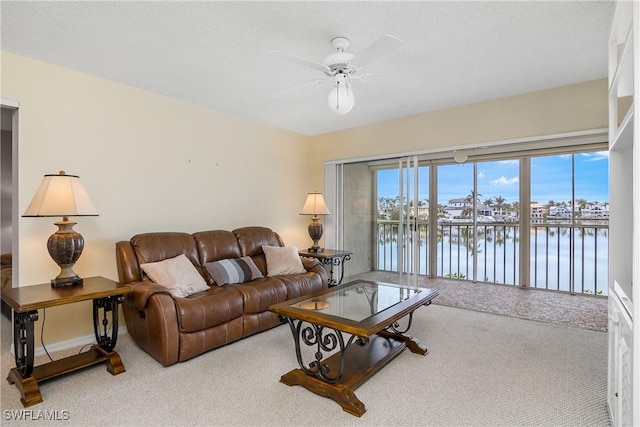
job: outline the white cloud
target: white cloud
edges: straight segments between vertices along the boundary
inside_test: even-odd
[[[588,161],[597,161],[608,160],[609,158],[609,154],[606,150],[601,152],[597,152],[581,153],[582,157],[587,157]]]
[[[478,178],[484,178],[485,176],[484,172],[479,172],[478,174]]]
[[[503,176],[499,178],[491,181],[489,182],[494,185],[503,186],[514,185],[519,183],[519,179],[517,176],[512,178],[507,178]]]
[[[508,165],[513,165],[518,166],[519,164],[519,159],[512,159],[510,160],[502,160],[498,162],[499,164]]]

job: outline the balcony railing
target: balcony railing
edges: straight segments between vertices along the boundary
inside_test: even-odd
[[[581,224],[539,223],[531,225],[528,236],[530,251],[529,268],[530,272],[529,283],[531,287],[553,290],[602,295],[607,295],[608,253],[608,224],[595,221],[585,221]],[[516,223],[489,222],[479,223],[475,234],[472,222],[437,222],[436,263],[435,276],[513,285],[520,285],[520,252],[519,247],[521,239],[520,226]],[[377,270],[398,271],[398,240],[399,222],[392,220],[377,220]],[[418,248],[417,265],[409,266],[420,274],[429,274],[429,230],[427,221],[419,221],[417,230]],[[403,246],[405,250],[414,243],[410,234]]]

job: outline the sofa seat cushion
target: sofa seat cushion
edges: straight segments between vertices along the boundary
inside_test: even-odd
[[[301,274],[282,276],[276,277],[283,282],[287,290],[287,300],[295,298],[315,292],[319,291],[323,289],[323,284],[322,277],[318,274],[314,272],[306,272]]]
[[[283,282],[276,278],[266,277],[242,284],[232,285],[225,285],[225,287],[232,286],[242,293],[244,304],[244,312],[252,314],[267,311],[270,306],[277,303],[287,300],[287,289]]]
[[[190,333],[179,333],[179,340],[178,361],[183,362],[206,351],[219,347],[238,340],[244,336],[244,321],[243,317],[239,317],[223,324],[210,328]]]
[[[196,332],[222,324],[231,320],[242,316],[243,312],[243,295],[233,286],[229,286],[219,287],[215,286],[204,292],[192,295],[186,298],[175,298],[175,303],[178,316],[179,328],[180,332]]]

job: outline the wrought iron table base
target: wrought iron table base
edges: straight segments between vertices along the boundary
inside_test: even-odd
[[[125,298],[121,295],[117,295],[93,300],[94,330],[98,345],[93,345],[88,351],[34,367],[34,324],[38,317],[38,310],[14,314],[14,347],[16,367],[10,370],[7,379],[10,384],[15,384],[21,394],[21,402],[25,408],[43,402],[38,383],[100,363],[105,363],[108,371],[114,376],[126,371],[118,354],[113,349],[116,343],[118,327],[118,306]],[[110,313],[109,320],[106,313]]]
[[[344,276],[344,262],[351,259],[351,255],[347,254],[347,255],[338,256],[329,258],[320,259],[321,264],[324,265],[329,266],[329,271],[328,286],[331,287],[336,286],[342,283]],[[334,279],[334,266],[338,267],[343,266],[340,270],[340,276],[338,279]]]
[[[359,337],[352,335],[346,344],[340,331],[295,319],[287,318],[294,338],[297,359],[300,367],[283,375],[280,381],[288,386],[299,385],[316,394],[334,399],[345,411],[360,418],[366,411],[365,405],[355,395],[354,390],[402,352],[406,347],[415,354],[426,355],[429,350],[413,337],[404,334],[410,327],[413,313],[409,314],[409,324],[404,331],[398,331],[398,325],[394,324],[370,337]],[[302,356],[301,344],[315,348],[314,360],[309,363],[305,363]],[[324,353],[335,352],[326,359]]]

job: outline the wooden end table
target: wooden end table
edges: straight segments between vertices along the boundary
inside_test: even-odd
[[[355,395],[354,390],[407,348],[413,353],[425,356],[429,351],[418,340],[406,334],[411,326],[414,310],[428,304],[440,293],[436,290],[363,280],[357,280],[352,282],[270,306],[269,310],[286,319],[292,332],[299,368],[282,375],[280,382],[290,386],[299,385],[319,395],[331,398],[339,404],[344,411],[359,417],[366,412],[365,405]]]
[[[323,249],[323,252],[311,252],[307,250],[298,251],[300,256],[314,258],[318,259],[322,265],[329,265],[329,277],[328,286],[331,287],[341,284],[344,277],[344,262],[350,260],[353,252],[340,250],[328,249]],[[343,266],[340,270],[340,276],[337,280],[333,278],[333,266]]]
[[[119,356],[113,349],[116,344],[118,329],[118,305],[123,302],[125,294],[129,292],[130,288],[103,277],[86,277],[82,286],[71,286],[60,288],[53,288],[50,283],[1,290],[1,298],[13,309],[13,336],[16,367],[10,370],[7,379],[10,384],[15,384],[21,394],[21,402],[25,408],[43,402],[39,388],[40,382],[82,369],[100,363],[105,363],[109,372],[114,376],[126,371]],[[34,324],[38,319],[38,310],[87,300],[93,300],[94,329],[97,345],[93,345],[88,351],[34,367]]]

